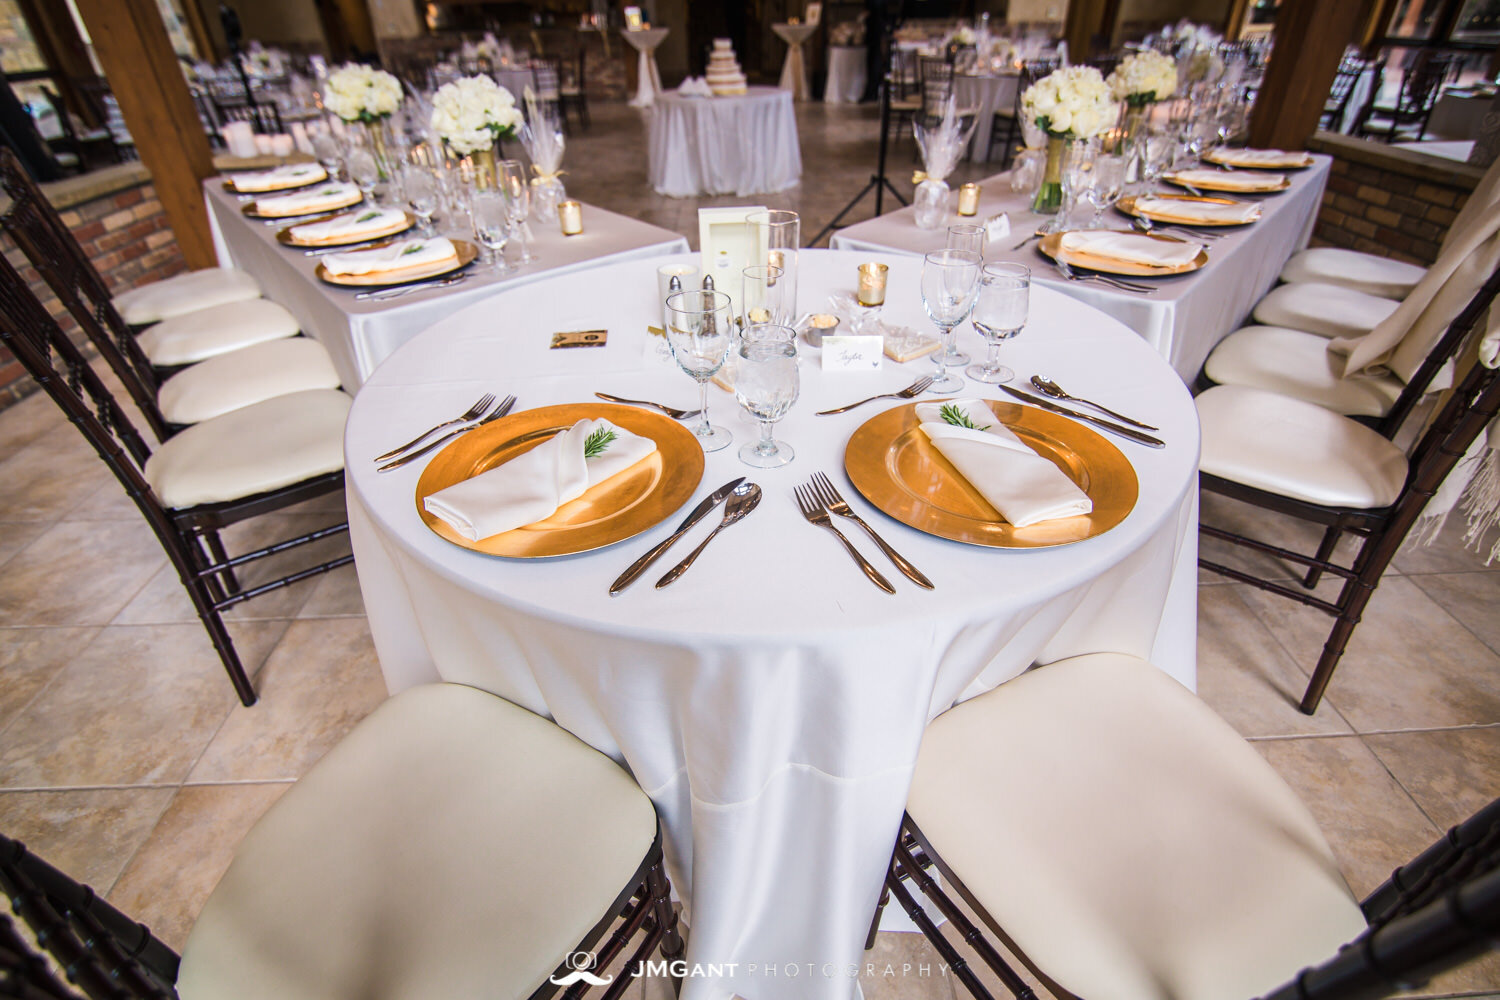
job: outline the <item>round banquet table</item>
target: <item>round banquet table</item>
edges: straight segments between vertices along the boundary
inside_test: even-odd
[[[802,167],[792,93],[776,87],[753,86],[743,95],[715,97],[685,97],[672,91],[658,96],[651,115],[649,139],[649,179],[654,191],[673,198],[713,194],[744,196],[782,191],[799,183]]]
[[[411,340],[374,373],[355,399],[345,437],[351,535],[372,633],[390,691],[440,679],[476,685],[541,714],[628,766],[661,814],[670,872],[690,925],[687,960],[724,966],[724,976],[687,979],[683,998],[848,998],[898,825],[924,726],[939,713],[1040,663],[1101,649],[1145,656],[1190,687],[1194,680],[1198,425],[1190,397],[1176,375],[1138,336],[1102,313],[1046,288],[1033,288],[1030,322],[1004,352],[1018,372],[1047,372],[1077,394],[1098,398],[1160,427],[1167,446],[1159,451],[1119,441],[1139,480],[1139,500],[1124,521],[1096,538],[1052,548],[1005,551],[925,535],[874,511],[842,475],[844,449],[855,429],[893,404],[889,399],[823,418],[813,411],[902,387],[930,366],[928,358],[870,373],[822,373],[814,349],[802,347],[802,396],[776,433],[798,453],[790,466],[768,471],[743,466],[735,451],[756,432],[729,395],[711,386],[711,412],[738,440],[710,455],[694,501],[733,477],[746,476],[765,488],[760,508],[720,535],[679,582],[659,591],[651,585],[719,521],[713,513],[619,598],[606,593],[618,573],[674,529],[682,510],[629,540],[588,554],[516,561],[480,555],[440,539],[419,520],[414,497],[423,462],[378,475],[372,457],[463,409],[484,391],[518,394],[520,409],[590,401],[595,390],[689,407],[696,386],[658,352],[655,267],[682,257],[616,264],[514,288],[456,313]],[[896,585],[894,596],[875,589],[827,532],[804,522],[793,501],[792,486],[827,471],[859,513],[936,584],[925,592],[898,574],[852,524],[847,534]],[[852,291],[856,265],[870,254],[803,249],[799,271],[800,308],[819,308],[831,290]],[[891,254],[886,319],[928,330],[919,299],[920,261]],[[602,349],[548,350],[554,331],[608,328]],[[971,352],[982,347],[966,325],[959,340]],[[1007,397],[969,382],[970,396]]]
[[[861,102],[866,88],[867,72],[867,51],[865,46],[846,46],[830,45],[827,50],[828,56],[827,79],[825,85],[824,102],[829,104],[844,103],[857,104]]]

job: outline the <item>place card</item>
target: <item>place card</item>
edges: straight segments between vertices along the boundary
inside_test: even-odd
[[[606,345],[607,337],[607,330],[595,330],[560,332],[554,334],[550,345],[552,349],[586,347],[602,347]]]
[[[884,350],[884,338],[880,336],[854,335],[834,335],[822,337],[822,367],[824,371],[877,371],[881,369]]]

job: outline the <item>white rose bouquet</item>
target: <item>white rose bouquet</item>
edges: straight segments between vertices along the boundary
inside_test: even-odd
[[[1126,56],[1111,74],[1107,81],[1114,99],[1123,101],[1131,107],[1139,107],[1167,98],[1175,92],[1178,80],[1177,64],[1171,57],[1154,50],[1146,50]]]
[[[460,156],[491,149],[497,139],[513,135],[524,120],[512,94],[489,77],[471,76],[443,85],[434,96],[431,126],[447,147]]]
[[[390,73],[360,64],[349,63],[330,73],[326,83],[324,95],[325,107],[346,122],[361,122],[369,124],[388,117],[398,109],[403,97],[402,84]]]
[[[1073,66],[1059,69],[1029,87],[1023,95],[1022,104],[1025,115],[1052,138],[1092,138],[1115,124],[1118,114],[1109,86],[1097,68],[1085,66]]]

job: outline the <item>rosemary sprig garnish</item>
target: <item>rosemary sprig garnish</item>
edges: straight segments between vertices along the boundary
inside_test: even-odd
[[[358,223],[366,222],[378,217],[381,213],[378,211],[369,211],[358,217],[355,221]]]
[[[584,455],[585,459],[596,457],[604,453],[617,437],[615,431],[607,427],[599,427],[587,437],[584,446]]]
[[[988,430],[990,425],[982,427],[976,426],[965,411],[953,404],[944,404],[940,410],[940,415],[943,421],[951,425],[981,431]]]
[[[403,250],[401,256],[409,255],[420,252],[425,248],[425,244],[418,243],[410,246]]]

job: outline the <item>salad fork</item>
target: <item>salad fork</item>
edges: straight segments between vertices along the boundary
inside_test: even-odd
[[[374,461],[379,462],[387,460],[417,445],[430,435],[439,430],[479,418],[496,399],[494,393],[486,392],[467,410],[457,417],[440,423],[428,429],[409,442],[376,457]]]
[[[491,412],[480,420],[466,427],[456,427],[415,451],[409,452],[383,465],[377,466],[377,471],[384,472],[399,468],[419,457],[432,451],[454,437],[487,424],[508,414],[516,402],[516,396],[510,395]]]
[[[810,486],[796,486],[794,492],[803,517],[814,525],[825,528],[833,533],[864,572],[879,588],[888,593],[895,594],[895,589],[863,556],[834,525],[827,509],[816,498]]]
[[[672,419],[684,419],[698,415],[701,411],[697,409],[685,410],[650,401],[624,398],[601,392],[596,392],[595,396],[601,399],[618,403],[652,407],[664,413]]]
[[[910,399],[926,391],[935,379],[930,376],[922,376],[909,386],[896,392],[880,394],[843,406],[818,412],[814,415],[830,415],[844,412],[870,401],[883,398],[897,398]]]
[[[1123,281],[1101,275],[1075,272],[1072,267],[1062,260],[1057,258],[1054,263],[1057,270],[1065,278],[1071,281],[1093,282],[1117,288],[1121,290],[1150,294],[1156,291],[1156,287]]]
[[[913,565],[896,551],[867,523],[855,512],[839,493],[829,478],[821,471],[813,476],[811,486],[829,512],[852,520],[860,526],[891,560],[901,572],[915,583],[927,589],[933,589],[934,585]]]

